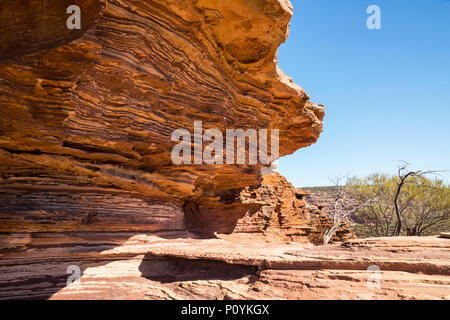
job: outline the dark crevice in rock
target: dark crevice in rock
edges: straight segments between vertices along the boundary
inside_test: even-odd
[[[229,264],[224,262],[212,260],[192,260],[183,258],[171,257],[159,257],[148,254],[146,254],[139,267],[143,277],[153,281],[164,283],[205,280],[233,280],[256,275],[258,268],[253,266],[234,264]]]

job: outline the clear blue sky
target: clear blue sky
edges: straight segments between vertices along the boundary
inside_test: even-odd
[[[278,55],[281,68],[310,95],[311,101],[325,105],[324,131],[317,143],[310,147],[298,150],[295,154],[280,159],[280,172],[297,187],[330,185],[328,177],[347,174],[363,176],[376,172],[394,173],[400,160],[409,161],[412,169],[431,169],[450,170],[450,1],[446,0],[293,0],[294,12],[288,41],[280,47]],[[381,30],[370,30],[366,28],[367,7],[373,4],[381,7]],[[450,172],[442,174],[446,182],[450,183]]]

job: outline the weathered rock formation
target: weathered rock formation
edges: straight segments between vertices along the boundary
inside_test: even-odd
[[[306,199],[311,193],[308,191],[294,188],[284,177],[278,174],[263,175],[261,186],[257,187],[246,187],[240,194],[240,201],[244,204],[251,204],[260,205],[259,209],[255,212],[247,211],[244,217],[239,219],[233,232],[243,232],[264,233],[266,240],[278,240],[282,239],[286,241],[309,242],[316,244],[321,244],[323,240],[323,234],[327,229],[331,227],[331,220],[318,207],[307,203]],[[346,241],[354,236],[349,226],[345,225],[338,229],[333,239],[335,241]]]
[[[206,230],[210,233],[231,232],[250,207],[252,211],[260,210],[253,204],[244,205],[232,196],[247,187],[260,185],[260,165],[174,165],[170,156],[173,145],[171,134],[175,129],[184,128],[192,132],[194,120],[202,121],[204,129],[217,128],[223,132],[227,128],[280,129],[280,156],[314,143],[322,130],[323,107],[309,102],[307,94],[278,68],[276,58],[277,48],[287,37],[292,8],[287,0],[244,1],[112,0],[74,0],[12,1],[0,0],[0,99],[0,233],[130,231],[167,231],[188,228]],[[73,4],[81,6],[82,30],[68,30],[66,8]]]
[[[306,192],[294,188],[280,175],[261,176],[261,165],[175,165],[171,159],[171,133],[180,127],[192,132],[195,119],[202,122],[204,129],[278,129],[280,133],[280,156],[287,155],[316,141],[322,129],[323,107],[310,102],[306,93],[278,69],[276,58],[277,47],[286,39],[292,8],[288,0],[41,0],[0,1],[0,194],[0,299],[34,298],[155,299],[198,298],[403,298],[428,297],[449,298],[448,240],[431,238],[426,240],[376,240],[350,241],[325,247],[313,247],[330,222],[318,208],[305,203]],[[379,265],[386,280],[381,291],[367,293],[365,269],[372,263]],[[66,8],[73,3],[81,7],[81,30],[68,30]],[[66,284],[76,267],[81,271],[81,282]],[[350,235],[346,228],[338,230],[335,240],[346,240]]]
[[[329,222],[316,208],[308,207],[300,194],[283,178],[277,175],[261,179],[261,162],[253,165],[234,165],[174,164],[170,156],[175,143],[170,137],[176,129],[194,130],[194,121],[202,121],[203,129],[258,129],[279,130],[279,152],[281,157],[316,142],[322,129],[323,107],[310,102],[308,95],[278,68],[276,58],[278,46],[286,40],[292,8],[287,0],[244,1],[112,0],[72,0],[12,1],[0,0],[0,228],[0,267],[13,271],[38,262],[37,269],[28,266],[25,272],[36,272],[35,276],[18,276],[26,283],[42,285],[44,264],[48,265],[62,280],[66,270],[59,270],[58,261],[76,260],[76,264],[84,267],[101,262],[104,249],[120,245],[137,234],[157,234],[163,237],[210,237],[222,234],[257,234],[270,241],[286,241],[317,242]],[[66,24],[68,6],[76,4],[81,8],[81,29],[69,30]],[[87,257],[77,251],[78,246],[89,248]],[[60,254],[51,252],[64,250],[65,246],[72,249]],[[335,240],[344,240],[344,233],[339,233]],[[224,159],[231,151],[224,146]],[[10,286],[3,297],[15,290]]]

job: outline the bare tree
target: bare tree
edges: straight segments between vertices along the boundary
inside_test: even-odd
[[[352,215],[352,221],[356,223],[353,227],[358,236],[366,237],[395,236],[397,231],[398,223],[397,213],[401,220],[401,235],[415,236],[434,235],[450,229],[450,187],[442,179],[431,179],[419,173],[427,173],[435,171],[421,171],[407,176],[399,190],[399,186],[402,180],[396,175],[389,175],[376,173],[364,178],[353,177],[347,181],[346,190],[356,203],[362,203],[375,196],[376,200]],[[406,176],[407,172],[401,172],[401,176]],[[397,204],[397,212],[394,205]]]
[[[341,185],[341,181],[349,175],[337,177],[331,180],[335,183],[336,194],[333,205],[333,211],[329,213],[329,217],[332,222],[332,226],[325,231],[323,238],[323,243],[324,245],[328,244],[335,234],[338,229],[347,218],[362,208],[366,206],[373,201],[375,197],[367,200],[350,209],[346,204],[350,203],[349,202],[349,196],[344,186]]]
[[[396,227],[393,234],[395,236],[399,236],[401,232],[402,226],[402,211],[407,207],[407,203],[400,208],[399,201],[403,186],[408,182],[408,178],[412,177],[416,177],[423,176],[429,174],[436,174],[441,171],[436,171],[430,170],[426,171],[422,170],[414,171],[408,171],[409,162],[402,161],[403,163],[398,169],[398,178],[400,179],[398,183],[395,197],[394,202],[394,206],[397,219]]]

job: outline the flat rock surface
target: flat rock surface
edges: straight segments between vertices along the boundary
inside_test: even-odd
[[[0,297],[6,299],[33,295],[37,298],[64,299],[450,299],[450,240],[437,237],[405,237],[351,240],[343,243],[324,246],[288,243],[267,243],[256,237],[248,237],[246,242],[231,236],[221,239],[198,239],[185,234],[133,235],[119,245],[94,249],[88,249],[81,246],[46,248],[43,241],[40,248],[0,257]],[[67,285],[66,281],[69,276],[66,271],[67,265],[80,265],[82,272],[80,280]]]

